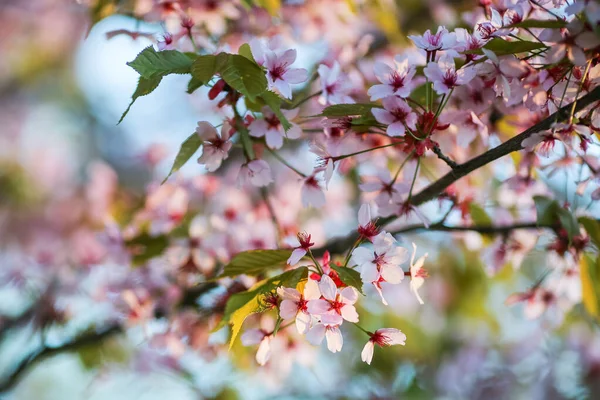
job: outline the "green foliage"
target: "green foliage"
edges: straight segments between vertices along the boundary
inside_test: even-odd
[[[139,73],[143,77],[148,79],[160,76],[162,77],[171,74],[186,74],[190,72],[190,68],[194,62],[192,58],[185,54],[175,50],[166,50],[158,52],[154,50],[153,46],[149,46],[140,52],[133,61],[126,63]]]
[[[550,226],[558,223],[559,222],[566,231],[570,242],[573,237],[579,234],[579,226],[578,222],[570,211],[560,206],[558,202],[543,196],[534,196],[534,200],[537,213],[537,221],[538,225]]]
[[[240,46],[240,47],[238,51],[238,54],[242,56],[255,63],[257,63],[256,62],[251,51],[249,44],[245,43]]]
[[[121,123],[127,114],[134,103],[138,98],[149,94],[155,90],[158,86],[162,80],[162,76],[158,76],[150,78],[146,78],[139,76],[138,84],[134,93],[131,101],[119,120],[118,123]]]
[[[593,257],[592,255],[586,253],[582,258],[580,264],[580,274],[582,290],[582,299],[584,306],[588,313],[598,320],[600,321],[600,256]]]
[[[283,127],[286,132],[292,127],[290,123],[282,112],[281,110],[282,100],[278,95],[270,91],[266,91],[260,95],[260,99],[272,110],[280,121]]]
[[[175,159],[172,167],[169,173],[162,183],[164,183],[170,176],[181,168],[194,154],[198,149],[202,143],[202,141],[198,134],[194,132],[183,142],[177,155]]]
[[[155,236],[151,236],[146,233],[144,233],[132,239],[125,241],[125,244],[132,254],[132,264],[137,265],[141,265],[153,258],[161,255],[168,246],[169,244],[169,240],[167,236],[163,235]]]
[[[243,274],[255,276],[269,272],[271,270],[285,266],[287,260],[291,254],[291,250],[249,250],[237,254],[225,267],[223,272],[219,278],[228,277],[234,277]]]
[[[362,288],[363,284],[359,272],[351,268],[338,266],[334,265],[331,265],[331,268],[336,271],[341,281],[345,284],[353,287],[357,289],[360,293],[364,295]]]
[[[544,43],[519,40],[510,42],[500,38],[493,38],[482,48],[484,48],[493,52],[498,56],[521,53],[541,49],[547,47]],[[482,49],[466,50],[465,54],[483,54]]]
[[[299,267],[258,283],[252,288],[245,292],[235,294],[230,297],[226,305],[223,317],[216,329],[219,329],[226,324],[231,324],[230,350],[233,345],[237,337],[246,318],[251,314],[263,312],[270,308],[264,304],[264,297],[281,286],[290,287],[294,287],[302,280],[307,278],[308,274],[308,268],[304,267]]]
[[[205,84],[210,81],[215,74],[217,70],[217,57],[213,55],[203,55],[197,57],[191,65],[190,70],[192,77]]]
[[[100,368],[108,364],[125,364],[131,358],[131,351],[127,346],[127,342],[117,337],[112,337],[97,343],[90,343],[77,349],[77,355],[85,368],[89,370]]]
[[[381,106],[377,104],[363,104],[358,103],[354,104],[339,104],[330,106],[324,109],[319,116],[332,117],[356,116],[360,116],[371,115],[371,108],[381,108]]]
[[[471,203],[469,206],[469,213],[473,221],[476,225],[489,226],[493,225],[492,220],[485,210],[481,207],[475,203]]]
[[[597,220],[587,217],[580,217],[578,220],[584,227],[586,231],[590,237],[591,241],[600,249],[600,224]]]
[[[228,59],[219,69],[221,76],[227,84],[248,98],[253,101],[259,95],[267,90],[267,80],[264,71],[255,63],[243,56],[234,54],[227,54]],[[222,53],[218,56],[221,56],[226,53]]]

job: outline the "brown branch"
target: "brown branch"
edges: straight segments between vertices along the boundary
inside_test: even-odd
[[[438,145],[435,145],[432,150],[432,151],[452,169],[456,169],[459,165],[454,161],[444,154],[441,150]]]
[[[36,364],[44,360],[57,354],[77,350],[84,346],[97,343],[111,336],[122,333],[122,328],[118,325],[111,325],[100,331],[87,333],[76,337],[71,340],[56,347],[50,347],[42,346],[20,362],[10,375],[0,382],[0,393],[4,393],[12,389],[24,376],[29,369]]]
[[[555,122],[563,120],[569,116],[574,103],[570,103],[537,124],[529,128],[498,146],[462,164],[458,165],[443,177],[428,186],[411,198],[411,204],[417,206],[438,197],[448,187],[463,177],[476,170],[504,156],[523,148],[521,142],[535,133],[550,129]],[[318,256],[328,249],[332,253],[340,253],[346,251],[357,238],[357,233],[355,232],[346,237],[339,239],[334,239],[321,248],[312,251]],[[578,100],[575,106],[575,113],[600,99],[600,86],[599,86]],[[396,216],[379,219],[379,226],[385,226],[396,220]],[[424,227],[412,228],[412,230],[424,229]],[[430,229],[436,226],[432,225]]]

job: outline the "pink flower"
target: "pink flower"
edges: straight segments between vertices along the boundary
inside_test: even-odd
[[[295,68],[288,67],[296,60],[296,49],[290,49],[281,54],[274,52],[267,52],[265,55],[265,60],[264,65],[267,70],[267,77],[269,88],[277,90],[284,98],[292,99],[292,90],[290,84],[296,84],[301,83],[307,80],[308,74],[305,69]]]
[[[448,94],[453,88],[467,83],[475,77],[475,72],[471,66],[461,68],[457,71],[455,68],[454,59],[443,57],[437,62],[429,62],[427,66],[424,69],[424,73],[431,82],[433,82],[433,89],[439,94]]]
[[[311,325],[311,316],[308,312],[307,306],[309,301],[319,299],[321,295],[317,282],[309,278],[302,294],[298,290],[291,288],[285,288],[281,287],[276,290],[283,300],[280,305],[280,317],[285,320],[295,319],[295,324],[298,331],[301,335],[307,333]]]
[[[356,290],[352,287],[346,287],[339,292],[335,283],[328,275],[323,275],[318,285],[323,298],[309,301],[307,307],[309,313],[320,317],[322,323],[330,325],[341,325],[344,320],[355,323],[360,319],[353,304],[359,299]]]
[[[267,162],[263,160],[257,159],[258,160],[253,160],[243,165],[240,169],[238,177],[238,182],[242,184],[249,181],[253,186],[262,187],[266,186],[272,182],[273,182],[270,166]]]
[[[311,235],[303,232],[297,234],[297,239],[292,239],[290,245],[295,248],[295,249],[287,260],[287,264],[294,265],[298,263],[302,257],[306,255],[308,251],[314,244],[311,240]]]
[[[312,344],[316,346],[321,344],[324,338],[328,339],[327,340],[327,346],[329,350],[333,353],[341,351],[343,344],[343,337],[339,328],[339,326],[333,325],[317,324],[310,329],[306,336],[307,340]]]
[[[388,125],[386,132],[390,136],[395,137],[400,136],[404,136],[407,127],[412,130],[416,129],[416,123],[418,118],[409,105],[403,100],[397,97],[386,97],[383,102],[384,109],[377,108],[373,108],[372,112],[378,122]]]
[[[600,40],[594,32],[590,31],[584,31],[584,27],[579,20],[575,19],[569,25],[565,31],[554,29],[546,29],[540,34],[540,38],[544,41],[554,43],[549,49],[545,56],[546,62],[552,64],[560,62],[566,56],[575,65],[584,65],[587,61],[584,49],[592,49],[600,45]]]
[[[416,246],[413,242],[413,253],[411,257],[410,266],[410,277],[411,275],[410,289],[416,296],[420,304],[424,304],[424,303],[417,290],[424,284],[424,279],[428,277],[427,271],[423,267],[424,262],[428,255],[427,253],[418,259],[415,264],[414,260],[416,253]]]
[[[264,118],[253,120],[249,126],[249,132],[252,137],[265,137],[267,146],[272,149],[280,149],[283,145],[283,138],[286,137],[289,139],[298,139],[301,135],[301,129],[296,123],[291,123],[291,128],[286,132],[281,124],[280,119],[266,106],[261,109]],[[293,119],[297,114],[299,110],[282,110],[287,119]]]
[[[339,63],[336,60],[331,68],[323,64],[318,67],[318,72],[321,82],[322,94],[319,100],[321,104],[326,105],[343,104],[354,103],[354,101],[349,95],[353,88],[352,84],[345,74],[342,73]]]
[[[371,337],[364,347],[361,353],[361,360],[370,365],[373,357],[374,349],[375,343],[381,347],[386,347],[394,345],[405,345],[406,335],[397,329],[391,328],[382,328],[371,334]]]
[[[420,48],[428,52],[432,52],[446,50],[452,48],[456,43],[456,33],[449,33],[446,27],[440,26],[435,34],[432,34],[430,30],[427,30],[422,36],[412,35],[408,36],[418,48]]]
[[[257,64],[264,65],[266,58],[266,54],[270,52],[277,52],[283,50],[283,36],[277,35],[270,38],[266,41],[257,38],[253,38],[249,43],[253,57]]]
[[[310,151],[318,156],[317,162],[318,168],[324,172],[325,183],[327,190],[335,168],[335,163],[333,157],[327,149],[325,143],[316,141],[309,144]]]
[[[374,85],[367,91],[372,101],[384,98],[390,96],[397,96],[403,98],[409,97],[415,86],[413,79],[415,72],[414,66],[410,65],[408,59],[397,56],[395,59],[395,69],[384,63],[377,62],[374,67],[375,75],[381,84]]]
[[[302,187],[301,192],[302,203],[304,207],[312,206],[316,208],[320,208],[326,203],[325,194],[318,181],[313,174],[305,179]]]
[[[245,332],[241,337],[242,344],[245,346],[250,346],[255,345],[260,343],[259,347],[256,354],[256,360],[258,364],[262,366],[266,364],[269,359],[271,355],[271,345],[272,335],[271,335],[264,331],[259,329],[250,329]]]
[[[523,77],[528,71],[527,67],[518,59],[512,55],[497,57],[495,53],[483,48],[483,52],[488,59],[485,63],[482,63],[477,66],[477,73],[487,81],[494,80],[494,89],[497,96],[502,96],[508,102],[511,98],[510,80]],[[523,99],[517,97],[515,100],[520,102]]]
[[[521,146],[527,151],[533,152],[540,145],[538,149],[538,153],[546,157],[548,157],[552,151],[557,140],[557,138],[552,131],[548,130],[546,131],[538,132],[534,133],[525,139],[521,142]]]
[[[216,128],[206,121],[200,121],[196,129],[196,132],[203,142],[203,147],[202,154],[198,159],[198,164],[204,164],[209,172],[213,172],[219,168],[223,160],[228,157],[228,153],[232,146],[232,142],[230,141],[231,129],[230,125],[226,121],[222,126],[220,136],[217,132]]]

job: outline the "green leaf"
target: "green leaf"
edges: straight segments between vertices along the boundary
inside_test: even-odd
[[[482,48],[484,48],[493,52],[498,56],[521,53],[548,47],[542,43],[536,42],[515,40],[510,42],[500,38],[493,38]],[[470,54],[484,54],[481,49],[467,50],[463,53]]]
[[[265,91],[267,92],[262,93],[260,97],[264,102],[273,112],[276,115],[283,127],[286,132],[290,129],[292,125],[287,119],[281,110],[281,106],[282,100],[278,95],[270,91]]]
[[[580,266],[580,275],[582,291],[582,301],[587,312],[598,320],[600,321],[600,256],[595,258],[586,253],[581,257]]]
[[[190,67],[190,71],[193,78],[194,79],[205,84],[209,82],[215,74],[217,69],[217,57],[213,55],[203,55],[197,57]]]
[[[600,249],[600,224],[597,220],[587,217],[580,217],[578,220],[584,227],[586,231],[590,237],[593,243]]]
[[[551,225],[556,223],[556,212],[559,207],[555,200],[542,196],[533,196],[537,214],[537,221],[538,225]]]
[[[244,274],[248,275],[255,276],[286,265],[286,261],[291,256],[292,250],[249,250],[237,254],[225,267],[223,273],[218,277],[233,277]]]
[[[304,267],[300,267],[283,273],[267,280],[261,282],[249,291],[232,295],[226,305],[224,315],[220,325],[227,323],[231,324],[230,350],[238,336],[244,321],[249,315],[265,311],[269,309],[264,303],[264,299],[267,294],[272,292],[281,286],[290,287],[295,287],[302,279],[306,279],[308,275],[308,268]]]
[[[166,181],[170,176],[181,168],[194,154],[198,149],[202,143],[202,141],[198,134],[194,132],[183,142],[177,155],[175,159],[172,167],[169,173],[165,178],[162,183],[166,182]]]
[[[359,272],[351,268],[338,266],[332,264],[331,267],[334,271],[336,271],[341,281],[345,284],[353,287],[357,289],[360,293],[364,295],[362,288],[363,287],[363,283],[360,276]]]
[[[134,93],[131,101],[127,108],[122,115],[118,122],[119,125],[128,113],[130,109],[134,103],[138,98],[149,94],[155,90],[158,86],[162,80],[162,76],[158,76],[151,78],[146,78],[139,76],[138,84]]]
[[[264,71],[255,63],[240,55],[233,54],[229,54],[224,65],[218,68],[222,78],[226,81],[227,84],[245,96],[249,97],[253,101],[259,95],[266,91],[267,87],[267,80]],[[220,60],[217,60],[217,66],[218,65]],[[221,55],[222,53],[218,55],[223,59]]]
[[[529,19],[507,26],[507,28],[538,28],[559,29],[567,26],[567,22],[562,20],[542,20]]]
[[[238,54],[242,56],[255,63],[256,63],[255,59],[254,58],[250,47],[248,43],[243,43],[240,47],[238,51]]]
[[[193,60],[185,54],[175,50],[166,50],[158,52],[154,50],[153,46],[149,46],[140,52],[133,61],[126,63],[139,73],[143,77],[148,79],[160,76],[165,76],[169,74],[184,74],[189,73]]]
[[[169,240],[167,236],[163,235],[155,236],[151,236],[146,233],[144,233],[132,239],[125,241],[125,244],[132,254],[132,263],[135,265],[140,265],[155,257],[160,256],[169,244]]]
[[[334,117],[353,116],[361,115],[359,116],[367,115],[371,115],[371,108],[381,108],[381,106],[377,104],[358,104],[339,104],[330,106],[324,109],[322,113],[318,116]]]
[[[469,203],[469,213],[473,221],[476,225],[487,226],[492,226],[492,220],[483,208],[478,205],[474,203]]]

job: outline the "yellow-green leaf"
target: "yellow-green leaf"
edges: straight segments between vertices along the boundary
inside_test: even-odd
[[[580,274],[582,290],[583,304],[588,313],[600,321],[600,256],[594,258],[588,254],[584,254],[580,263]]]

